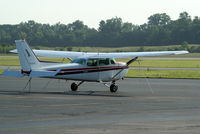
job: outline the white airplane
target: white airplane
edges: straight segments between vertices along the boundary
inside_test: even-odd
[[[42,50],[32,50],[29,46],[25,40],[16,40],[15,42],[17,50],[12,50],[11,52],[19,54],[19,58],[21,66],[21,71],[12,71],[8,70],[4,71],[3,75],[8,76],[18,77],[22,77],[26,76],[30,78],[29,81],[33,78],[48,78],[61,79],[79,81],[79,84],[73,83],[71,85],[71,91],[77,91],[78,87],[84,82],[99,82],[105,85],[110,87],[110,92],[115,92],[118,90],[118,86],[114,83],[118,80],[123,79],[125,75],[128,71],[129,65],[133,62],[140,56],[155,56],[164,55],[181,54],[185,54],[189,51],[169,51],[147,52],[133,52],[111,53],[97,53],[75,52],[62,51]],[[71,63],[60,63],[41,61],[36,56],[53,57],[74,58]],[[116,62],[113,58],[133,58],[126,63],[120,62]],[[110,82],[110,84],[107,83]]]

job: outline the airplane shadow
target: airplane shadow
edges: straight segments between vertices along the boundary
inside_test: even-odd
[[[39,91],[31,92],[33,91],[29,92],[15,91],[0,91],[0,95],[61,95],[76,96],[95,96],[110,97],[129,97],[129,96],[121,94],[121,92],[113,93],[102,91],[75,91],[77,92],[72,91],[58,92],[37,92]]]

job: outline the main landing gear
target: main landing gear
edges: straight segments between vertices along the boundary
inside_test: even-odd
[[[110,92],[115,93],[113,92],[117,92],[118,88],[118,85],[115,84],[115,80],[114,82],[113,80],[111,85],[109,85],[105,83],[103,83],[104,85],[110,88]],[[79,86],[85,81],[81,81],[80,83],[76,84],[77,83],[72,83],[71,86],[71,90],[73,91],[77,91]]]
[[[77,91],[79,86],[85,81],[81,81],[79,84],[73,83],[71,85],[71,90],[73,91]]]
[[[78,87],[79,86],[75,83],[72,83],[71,86],[71,90],[73,91],[77,91]]]

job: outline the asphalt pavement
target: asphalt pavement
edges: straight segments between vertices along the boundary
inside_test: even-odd
[[[168,134],[199,134],[200,130],[200,80],[182,79],[156,79],[134,78],[128,78],[122,81],[118,81],[119,89],[117,93],[110,93],[108,88],[99,83],[84,83],[79,88],[79,92],[74,92],[70,91],[70,87],[71,81],[44,79],[33,79],[30,88],[23,89],[25,86],[28,79],[24,78],[20,79],[0,76],[0,134],[46,134],[44,133],[52,134],[95,134],[93,133],[102,134],[120,134],[124,133],[149,134],[159,134],[163,133]]]

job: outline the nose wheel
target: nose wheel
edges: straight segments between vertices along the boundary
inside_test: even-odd
[[[115,84],[115,81],[112,81],[112,84],[110,85],[106,83],[101,82],[105,85],[105,86],[110,88],[110,92],[115,93],[113,92],[117,92],[118,88],[118,85]]]
[[[118,90],[118,86],[113,83],[113,84],[110,85],[110,92],[116,92]]]

